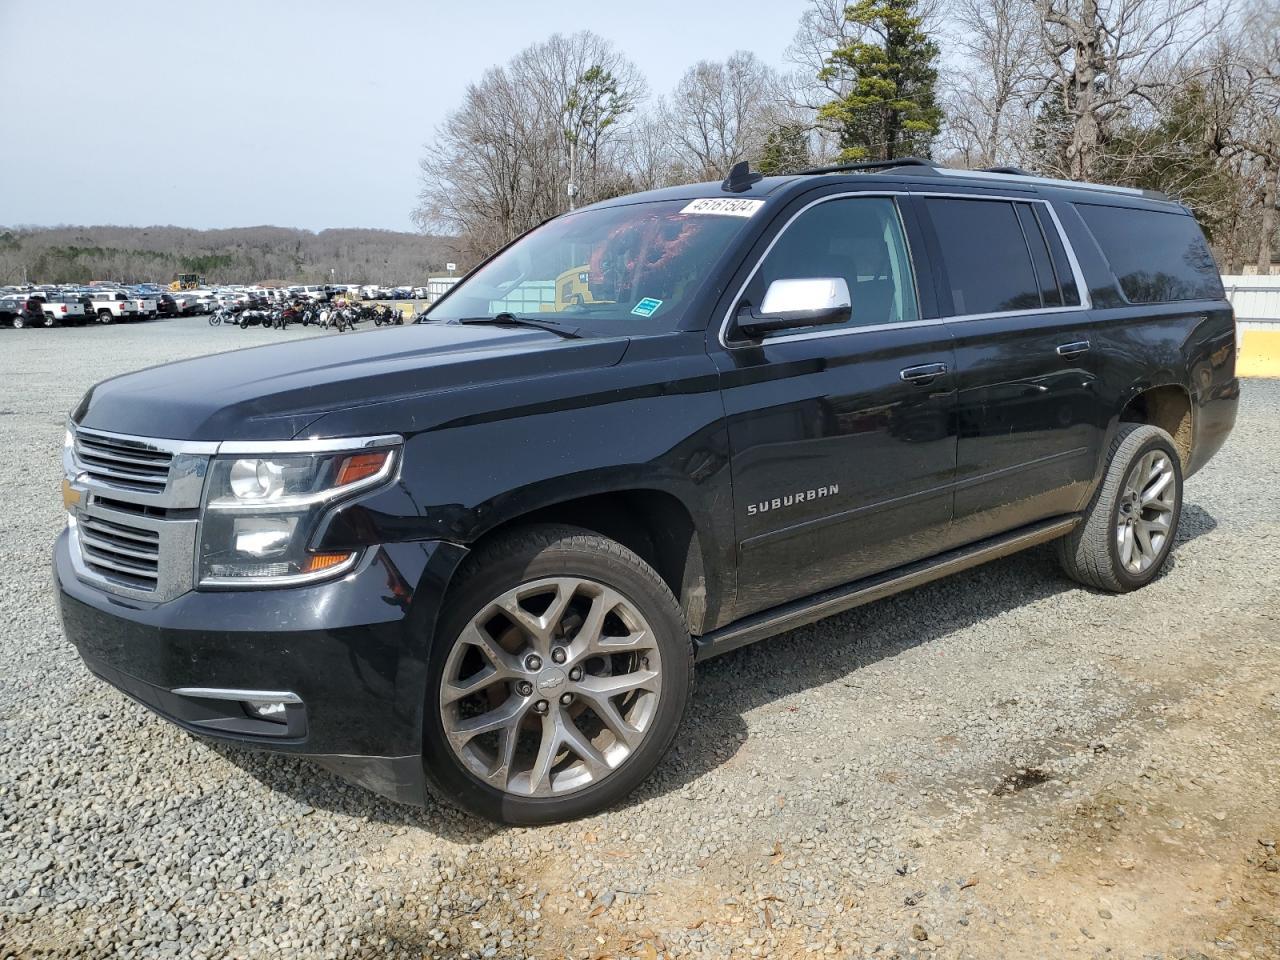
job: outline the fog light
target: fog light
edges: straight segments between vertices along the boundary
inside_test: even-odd
[[[286,714],[287,706],[284,701],[260,700],[251,700],[242,702],[246,710],[251,716],[259,719],[282,724],[288,723]]]

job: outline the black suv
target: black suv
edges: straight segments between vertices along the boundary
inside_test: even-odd
[[[45,320],[42,302],[25,294],[0,295],[0,324],[6,324],[16,328],[22,328],[43,325]]]
[[[1223,445],[1237,415],[1236,328],[1214,262],[1193,216],[1161,195],[997,172],[945,170],[913,160],[763,179],[738,167],[728,180],[623,197],[561,216],[524,235],[469,274],[416,325],[338,340],[323,338],[193,359],[99,383],[70,414],[65,451],[67,526],[55,548],[64,629],[92,671],[190,732],[313,757],[328,768],[395,799],[421,803],[428,787],[465,809],[493,819],[529,824],[586,815],[622,798],[648,775],[676,737],[697,661],[1026,547],[1053,541],[1067,574],[1097,590],[1130,591],[1156,578],[1176,538],[1184,483]]]

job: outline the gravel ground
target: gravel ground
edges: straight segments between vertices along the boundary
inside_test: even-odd
[[[1278,650],[1280,381],[1247,382],[1240,422],[1227,448],[1189,484],[1179,547],[1166,574],[1145,591],[1121,597],[1091,593],[1065,582],[1045,549],[1028,552],[706,663],[676,751],[628,804],[586,821],[541,829],[498,829],[437,806],[420,811],[386,802],[302,762],[196,741],[89,676],[61,636],[49,584],[48,549],[61,525],[59,452],[65,413],[93,381],[147,364],[308,333],[211,329],[198,319],[105,328],[0,332],[0,442],[23,455],[0,462],[0,814],[0,957],[467,957],[850,956],[1211,958],[1280,956],[1280,654]]]

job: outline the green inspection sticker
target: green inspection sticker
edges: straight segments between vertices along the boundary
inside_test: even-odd
[[[634,315],[645,317],[651,317],[658,309],[662,305],[663,301],[658,299],[650,298],[644,298],[638,302],[631,312]]]

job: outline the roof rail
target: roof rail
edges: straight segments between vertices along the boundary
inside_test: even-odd
[[[915,172],[935,175],[1006,181],[1012,177],[1016,177],[1028,184],[1108,192],[1174,203],[1165,193],[1141,188],[1073,181],[1040,176],[1014,166],[995,166],[976,170],[946,167],[918,157],[905,157],[879,161],[867,161],[833,165],[800,171],[797,175],[803,175],[883,170],[905,167],[925,168]]]
[[[879,161],[863,161],[839,164],[799,171],[796,175],[808,175],[843,172],[853,172],[867,170],[888,169],[905,166],[935,168],[935,164],[930,161],[915,157],[905,157]]]
[[[1034,175],[1021,170],[1013,174],[1007,169],[972,170],[955,168],[940,168],[935,168],[936,174],[965,178],[1007,181],[1010,176],[1015,176],[1027,184],[1087,190],[1120,194],[1167,202],[1171,202],[1169,197],[1162,192],[1140,188],[1068,180]]]

